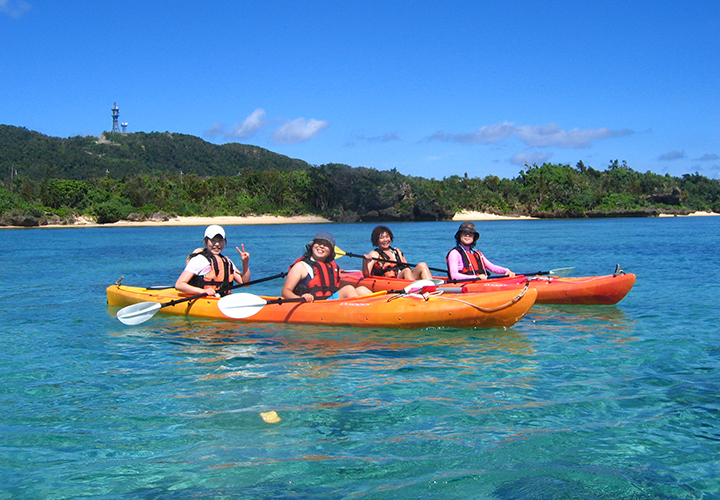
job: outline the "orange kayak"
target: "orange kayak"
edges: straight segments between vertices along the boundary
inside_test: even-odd
[[[157,311],[166,314],[247,322],[304,324],[336,326],[393,328],[458,327],[465,328],[508,327],[519,321],[534,304],[537,294],[534,289],[520,287],[512,290],[487,293],[450,293],[436,292],[424,294],[388,294],[386,290],[359,298],[316,301],[312,303],[296,302],[271,303],[279,297],[261,297],[248,294],[231,294],[222,299],[211,297],[204,297],[161,308]],[[140,303],[165,303],[189,296],[171,288],[143,288],[115,284],[106,288],[108,306],[124,307]],[[238,309],[245,305],[257,308],[248,315],[226,316],[220,309],[218,302],[239,299],[243,295],[254,297],[264,305],[237,303]]]
[[[583,277],[527,276],[506,277],[481,281],[477,281],[462,283],[450,283],[439,285],[437,289],[462,287],[468,292],[476,293],[519,290],[528,282],[531,289],[537,290],[537,296],[536,303],[551,304],[571,304],[602,305],[615,304],[625,297],[634,285],[636,278],[634,274],[617,273],[612,275]],[[384,277],[376,277],[364,278],[361,271],[342,271],[341,276],[341,285],[365,286],[373,291],[392,290],[401,290],[413,281]]]

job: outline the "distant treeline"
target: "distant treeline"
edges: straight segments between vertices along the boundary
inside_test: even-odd
[[[463,209],[503,214],[561,218],[636,216],[650,216],[662,213],[684,214],[699,210],[720,212],[720,181],[695,174],[678,177],[633,171],[626,163],[613,160],[605,170],[597,170],[580,162],[576,166],[553,164],[528,166],[513,179],[503,179],[492,175],[482,178],[452,176],[438,180],[403,175],[394,170],[386,171],[336,164],[314,166],[256,147],[237,144],[214,145],[191,136],[163,133],[137,134],[106,134],[102,141],[86,137],[57,139],[16,127],[0,126],[0,165],[6,173],[0,183],[0,225],[40,225],[48,223],[70,223],[76,215],[92,216],[100,223],[165,216],[274,214],[281,215],[317,214],[338,221],[399,221],[448,219]]]

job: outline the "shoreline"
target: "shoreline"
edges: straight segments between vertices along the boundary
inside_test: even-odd
[[[39,226],[0,226],[0,229],[44,229],[95,227],[145,227],[204,226],[215,224],[226,226],[241,225],[307,224],[319,224],[334,223],[330,220],[319,216],[312,215],[292,216],[252,215],[254,216],[183,217],[175,217],[165,220],[129,221],[125,220],[114,223],[100,224],[83,217],[77,217],[74,224],[51,224]],[[508,216],[498,215],[482,212],[459,212],[452,217],[451,221],[478,221],[541,220],[540,218],[527,216]],[[687,215],[661,214],[657,217],[695,217],[716,216],[720,213],[698,211]]]
[[[207,226],[213,224],[224,226],[241,225],[307,224],[316,223],[332,223],[332,221],[315,215],[293,216],[278,216],[265,215],[261,216],[239,216],[193,217],[172,217],[166,220],[154,220],[134,221],[122,220],[114,223],[100,224],[84,217],[76,217],[74,224],[50,224],[39,226],[0,226],[0,229],[41,229],[46,228],[50,229],[67,228],[90,228],[94,227],[105,228],[130,227],[170,227],[193,226]]]
[[[480,212],[458,212],[452,219],[452,221],[478,221],[501,220],[549,220],[536,217],[526,216],[504,216]],[[660,218],[681,217],[697,217],[720,216],[720,213],[701,211],[697,211],[686,215],[670,214],[662,213],[656,216]],[[582,220],[580,219],[561,219],[564,220]]]

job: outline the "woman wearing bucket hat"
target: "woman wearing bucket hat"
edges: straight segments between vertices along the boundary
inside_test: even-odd
[[[322,231],[317,233],[313,239],[306,247],[306,251],[303,256],[296,260],[290,268],[282,290],[282,298],[304,298],[306,302],[312,302],[317,299],[322,300],[340,298],[348,298],[372,294],[370,290],[363,286],[355,288],[351,285],[340,287],[339,269],[335,261],[335,238],[328,232]]]
[[[175,288],[182,292],[194,294],[206,293],[207,295],[226,294],[234,282],[241,283],[250,281],[249,256],[242,245],[242,249],[235,247],[241,256],[243,269],[241,273],[231,260],[221,253],[227,243],[224,229],[218,225],[211,225],[206,228],[203,240],[205,248],[195,250],[188,258],[185,268],[176,282]]]
[[[456,246],[447,253],[446,260],[450,279],[457,280],[480,279],[482,280],[487,279],[488,272],[510,276],[515,276],[515,274],[507,268],[495,265],[491,262],[480,252],[474,248],[479,236],[474,224],[470,222],[463,222],[455,234]]]

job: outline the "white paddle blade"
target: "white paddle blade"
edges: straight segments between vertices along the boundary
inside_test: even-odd
[[[576,267],[567,267],[569,268],[564,268],[554,269],[550,271],[549,270],[549,275],[552,276],[561,277],[565,277],[569,275],[575,268]]]
[[[444,281],[439,279],[425,279],[421,280],[417,280],[406,286],[403,290],[407,293],[413,293],[419,291],[424,287],[436,286],[444,283]]]
[[[160,303],[148,302],[142,302],[125,307],[117,312],[116,316],[118,320],[127,325],[136,325],[148,320],[155,315],[156,312],[162,307]]]
[[[268,302],[261,297],[247,293],[238,293],[225,296],[218,301],[218,309],[226,316],[235,319],[242,319],[252,316],[260,311]]]

